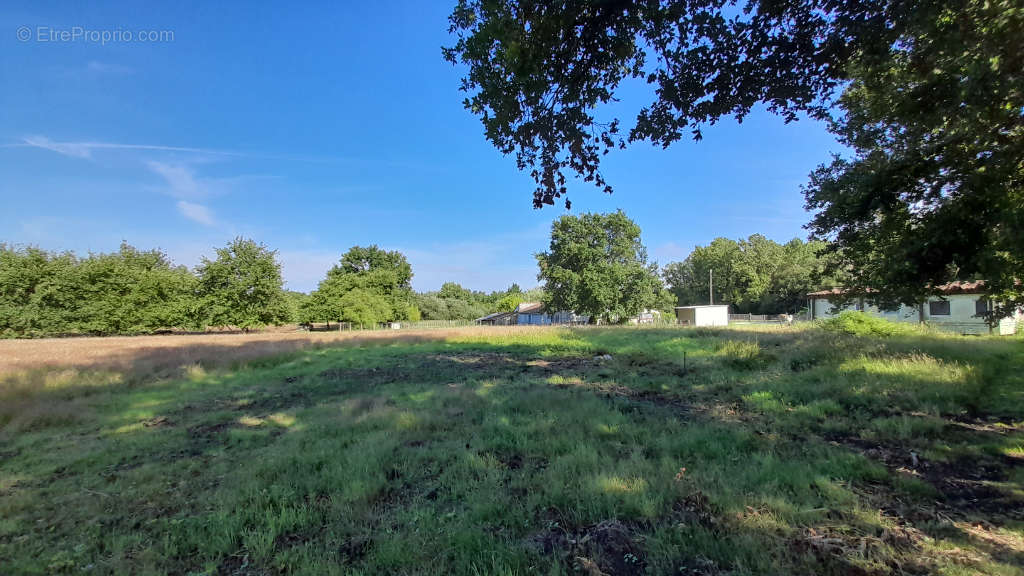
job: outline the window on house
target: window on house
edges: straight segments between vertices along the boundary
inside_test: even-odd
[[[987,313],[989,309],[989,303],[988,299],[982,298],[976,300],[975,305],[976,311],[975,315],[979,317],[983,317]]]
[[[929,316],[950,316],[950,302],[947,300],[940,300],[929,302]]]

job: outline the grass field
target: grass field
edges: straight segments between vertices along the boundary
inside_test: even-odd
[[[259,335],[0,342],[0,573],[176,574],[1024,574],[1024,340],[945,336],[913,331],[880,338],[807,327],[727,329],[464,329],[417,334],[334,337]]]

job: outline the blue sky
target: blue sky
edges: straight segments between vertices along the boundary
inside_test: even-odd
[[[484,291],[537,283],[534,253],[546,249],[551,221],[566,212],[562,206],[532,209],[533,181],[485,140],[479,120],[461,107],[460,71],[442,60],[439,47],[449,43],[446,19],[454,0],[439,2],[404,2],[253,5],[246,3],[169,3],[164,7],[111,3],[99,8],[81,4],[37,2],[0,6],[0,241],[84,252],[115,250],[123,238],[139,248],[162,248],[177,262],[191,266],[236,235],[250,236],[278,250],[288,288],[309,291],[348,247],[373,243],[403,251],[412,263],[416,290],[436,289],[447,279]],[[809,171],[841,149],[822,124],[807,120],[791,124],[759,111],[739,125],[731,120],[705,129],[703,142],[681,141],[667,151],[642,142],[607,156],[602,170],[616,191],[610,196],[582,183],[571,188],[572,212],[623,210],[641,226],[651,256],[661,264],[684,258],[694,246],[721,236],[740,238],[758,232],[780,241],[806,236],[800,189]],[[154,42],[124,41],[124,32],[166,32]],[[642,91],[631,88],[621,107],[635,111],[644,101]],[[103,43],[102,32],[122,38]],[[79,35],[65,42],[60,32]]]

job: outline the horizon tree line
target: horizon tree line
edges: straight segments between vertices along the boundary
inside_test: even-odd
[[[91,253],[87,256],[0,244],[0,337],[32,337],[81,334],[96,335],[151,333],[166,330],[199,330],[230,327],[245,331],[286,323],[346,323],[371,328],[384,323],[429,320],[471,320],[495,312],[512,312],[521,302],[540,301],[550,310],[575,312],[604,323],[624,322],[648,309],[671,315],[674,306],[707,302],[707,270],[715,270],[715,301],[732,305],[734,312],[774,313],[799,311],[805,295],[828,276],[825,243],[794,240],[782,245],[757,234],[738,241],[718,237],[706,246],[697,246],[684,261],[668,263],[664,268],[649,260],[639,227],[621,211],[562,216],[552,224],[549,250],[536,255],[541,286],[525,291],[517,283],[504,290],[488,292],[469,290],[454,282],[445,282],[438,290],[419,293],[412,289],[413,268],[403,254],[373,245],[349,248],[310,293],[285,290],[277,252],[254,240],[238,237],[201,260],[194,270],[174,263],[160,250],[141,251],[124,241],[116,253]]]

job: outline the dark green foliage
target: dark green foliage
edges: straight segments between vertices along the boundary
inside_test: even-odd
[[[469,66],[461,88],[470,94],[464,106],[482,119],[487,137],[504,153],[515,153],[521,169],[530,169],[537,184],[534,205],[551,204],[567,190],[565,172],[574,173],[610,192],[599,168],[601,155],[617,146],[625,146],[617,119],[596,120],[595,107],[612,101],[621,81],[631,78],[644,79],[656,88],[655,101],[640,111],[628,140],[648,140],[666,146],[688,134],[700,139],[700,126],[733,114],[740,120],[758,103],[792,120],[800,110],[822,114],[827,97],[843,76],[843,65],[856,48],[873,51],[893,37],[882,16],[893,6],[881,3],[849,9],[836,2],[777,3],[752,1],[745,13],[733,2],[665,2],[599,3],[582,0],[553,3],[528,0],[460,0],[450,18],[450,31],[456,35],[455,45],[443,50],[445,59]]]
[[[496,312],[507,312],[513,310],[519,303],[527,301],[541,301],[543,297],[543,290],[535,289],[525,292],[515,283],[508,290],[488,293],[466,289],[454,282],[446,282],[438,292],[429,292],[415,295],[415,300],[424,320],[472,320]]]
[[[83,259],[69,253],[51,253],[31,247],[21,249],[0,245],[0,335],[11,337],[32,337],[66,334],[91,334],[98,335],[143,333],[161,329],[197,326],[196,279],[185,267],[175,266],[158,250],[140,251],[123,242],[118,252],[109,254],[91,254]]]
[[[808,209],[818,212],[810,226],[815,236],[832,242],[839,270],[851,273],[850,289],[872,290],[883,303],[916,302],[949,280],[983,278],[997,305],[992,316],[999,316],[1024,302],[1024,118],[1024,11],[1019,0],[748,1],[546,2],[535,0],[459,0],[449,19],[456,43],[442,51],[446,60],[467,66],[461,89],[468,93],[464,106],[483,121],[486,137],[504,154],[515,154],[520,169],[529,170],[537,185],[532,202],[539,207],[566,195],[567,172],[611,192],[599,169],[602,155],[626,144],[616,117],[599,118],[599,106],[615,101],[621,82],[640,78],[655,88],[651,103],[639,111],[627,141],[648,140],[666,147],[689,134],[700,141],[703,127],[730,116],[741,119],[759,104],[791,121],[801,113],[831,121],[831,130],[855,153],[814,171],[805,192]]]
[[[655,263],[648,263],[646,249],[641,243],[639,227],[621,211],[608,214],[585,213],[579,216],[563,216],[553,223],[549,251],[537,255],[540,271],[538,278],[546,282],[546,307],[553,310],[565,310],[587,315],[594,319],[623,320],[639,314],[641,310],[662,306],[664,299],[661,294],[663,288]]]
[[[1024,301],[1024,170],[1024,7],[1016,0],[924,2],[906,20],[917,36],[882,59],[860,61],[852,68],[853,80],[840,101],[844,114],[832,122],[832,129],[854,152],[853,158],[839,158],[815,171],[806,189],[807,207],[818,212],[810,226],[815,235],[834,239],[841,266],[851,270],[850,288],[862,293],[872,288],[876,300],[891,304],[921,301],[937,286],[954,279],[985,279],[987,291],[997,303],[992,318],[1004,316]]]
[[[713,270],[714,303],[730,305],[735,312],[769,314],[799,311],[805,304],[807,293],[816,289],[822,281],[827,261],[821,256],[826,244],[818,241],[806,242],[796,239],[781,245],[761,235],[753,235],[746,240],[735,241],[725,238],[717,238],[707,246],[697,246],[685,261],[669,263],[663,270],[663,276],[682,305],[707,304],[709,296],[709,270]]]
[[[411,280],[413,275],[411,267],[404,255],[397,251],[387,251],[374,245],[367,247],[355,246],[343,255],[338,265],[332,267],[304,307],[302,316],[305,321],[340,321],[372,327],[379,323],[408,319],[411,312],[412,297]]]
[[[289,290],[285,292],[285,296],[288,303],[288,314],[287,321],[293,323],[303,323],[309,321],[303,317],[303,312],[307,307],[311,295],[301,292]]]
[[[284,293],[280,265],[276,259],[276,252],[252,240],[237,238],[225,247],[216,249],[217,257],[214,261],[204,257],[197,268],[199,301],[202,317],[210,326],[231,326],[247,330],[286,321],[289,316],[289,302]]]

